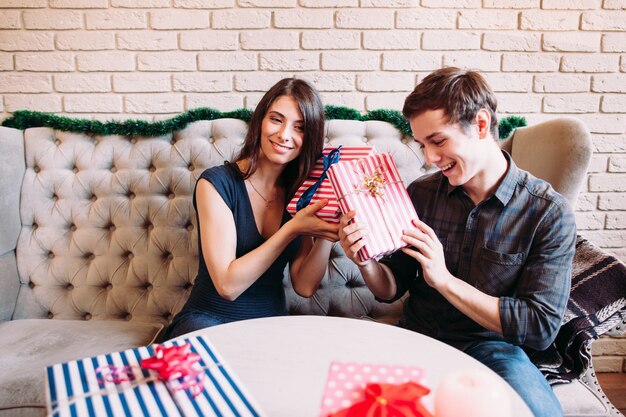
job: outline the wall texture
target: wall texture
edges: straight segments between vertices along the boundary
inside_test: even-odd
[[[530,123],[565,115],[581,118],[592,131],[595,150],[589,177],[577,208],[577,224],[581,234],[626,262],[626,0],[0,0],[0,119],[21,108],[89,118],[108,119],[163,119],[196,107],[212,107],[223,111],[255,106],[263,92],[280,78],[293,75],[313,81],[327,104],[342,105],[365,111],[382,108],[400,109],[407,93],[429,72],[446,64],[482,70],[499,96],[499,115],[524,115]],[[626,340],[608,339],[596,347],[599,369],[623,370]]]

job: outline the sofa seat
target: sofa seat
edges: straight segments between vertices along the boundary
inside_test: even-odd
[[[46,404],[44,376],[46,366],[67,361],[150,344],[157,333],[163,326],[158,324],[118,321],[89,321],[67,320],[26,319],[0,322],[0,370],[0,416],[44,416]]]

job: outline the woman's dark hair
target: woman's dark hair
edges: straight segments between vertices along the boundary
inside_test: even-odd
[[[497,141],[498,135],[498,125],[496,113],[497,105],[497,100],[492,90],[485,80],[478,72],[451,67],[446,67],[435,71],[427,76],[417,85],[412,93],[406,98],[402,112],[405,118],[410,119],[428,110],[443,110],[450,123],[459,123],[462,128],[466,129],[474,122],[476,114],[483,108],[487,110],[491,117],[490,131]]]
[[[258,166],[259,151],[261,146],[261,134],[262,122],[272,104],[281,96],[292,96],[297,103],[303,118],[304,138],[299,156],[289,163],[281,175],[280,183],[285,189],[287,202],[291,199],[295,192],[308,176],[311,169],[322,152],[324,136],[324,107],[317,91],[312,85],[303,80],[292,78],[287,78],[281,80],[268,90],[256,107],[251,118],[248,131],[242,148],[235,161],[247,159],[249,163],[245,172],[242,172],[243,177],[247,178],[255,172]]]

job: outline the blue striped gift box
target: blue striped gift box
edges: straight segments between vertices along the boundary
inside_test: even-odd
[[[118,417],[122,416],[135,417],[157,417],[161,416],[178,417],[212,416],[227,417],[260,417],[264,415],[233,372],[224,362],[220,355],[207,339],[202,337],[166,342],[165,346],[182,345],[188,341],[191,345],[191,351],[200,355],[202,359],[198,362],[204,373],[203,383],[204,387],[203,391],[195,397],[187,390],[176,388],[180,381],[173,381],[166,383],[157,379],[154,373],[140,367],[141,360],[154,356],[153,346],[144,347],[77,360],[51,366],[46,369],[46,392],[48,416],[53,417]],[[119,367],[128,367],[132,376],[129,381],[119,382],[107,382],[97,375],[97,368],[112,366]]]

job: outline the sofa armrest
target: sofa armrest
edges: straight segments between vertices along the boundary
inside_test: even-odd
[[[15,254],[15,250],[21,226],[19,209],[20,205],[20,192],[25,170],[24,141],[23,132],[13,128],[0,127],[0,196],[0,255],[0,320],[10,320],[14,310],[19,289],[19,281]]]

